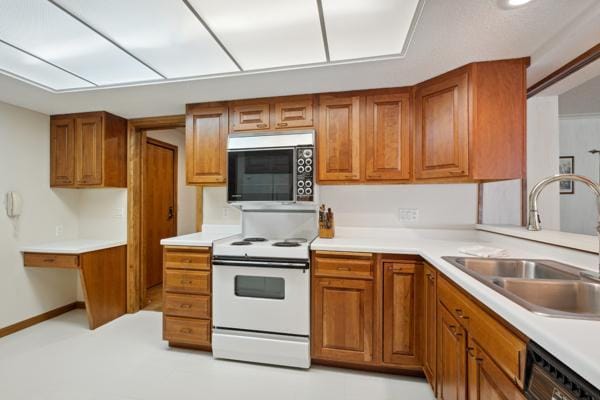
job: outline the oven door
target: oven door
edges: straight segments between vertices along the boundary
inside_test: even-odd
[[[309,318],[310,312],[310,274],[308,269],[299,268],[243,266],[238,265],[228,265],[223,261],[213,266],[213,326],[217,328],[296,335],[309,336],[310,326]]]
[[[273,149],[233,150],[228,151],[228,202],[262,202],[266,201],[289,202],[295,201],[295,185],[296,165],[294,148],[279,148]]]

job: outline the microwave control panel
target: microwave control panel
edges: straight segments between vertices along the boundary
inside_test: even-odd
[[[315,169],[314,160],[314,146],[298,146],[296,150],[296,201],[313,201],[314,197],[314,167]]]

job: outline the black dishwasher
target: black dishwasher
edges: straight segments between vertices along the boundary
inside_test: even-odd
[[[600,390],[573,371],[534,342],[529,342],[527,349],[526,384],[526,395],[529,400],[600,400]]]

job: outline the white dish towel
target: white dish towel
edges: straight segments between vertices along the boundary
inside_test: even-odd
[[[497,258],[508,257],[509,255],[508,251],[504,249],[497,248],[478,245],[464,247],[457,250],[461,253],[473,256],[488,258]]]

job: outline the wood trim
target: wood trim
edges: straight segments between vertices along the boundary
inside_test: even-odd
[[[594,46],[549,74],[531,86],[527,90],[527,99],[537,94],[577,71],[600,58],[600,42]]]
[[[80,309],[86,309],[86,306],[84,301],[78,301],[76,302],[75,303],[75,308]]]
[[[204,187],[202,186],[198,186],[196,192],[196,231],[200,232],[202,231],[203,219],[203,201]]]
[[[79,306],[81,302],[75,302],[56,308],[35,316],[18,322],[8,326],[0,328],[0,338],[4,337],[37,324],[56,317],[77,308],[81,308]]]
[[[171,129],[185,126],[185,115],[168,116],[133,119],[128,121],[128,173],[127,177],[128,197],[128,214],[127,229],[128,237],[127,260],[127,313],[134,313],[141,309],[142,301],[141,285],[142,245],[142,232],[141,228],[142,220],[142,166],[145,130]]]

